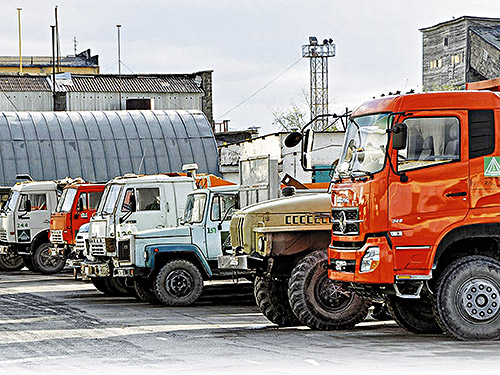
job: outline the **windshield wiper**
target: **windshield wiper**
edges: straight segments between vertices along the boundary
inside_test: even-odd
[[[350,177],[356,177],[352,174],[357,173],[362,173],[370,177],[373,176],[373,172],[365,170],[357,169],[355,170],[351,170],[350,173]]]

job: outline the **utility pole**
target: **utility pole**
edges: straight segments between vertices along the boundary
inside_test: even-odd
[[[56,51],[57,67],[57,71],[58,73],[61,72],[60,59],[60,50],[59,37],[58,18],[58,7],[56,4],[55,9],[55,22],[56,42]]]
[[[121,43],[120,37],[120,33],[121,25],[119,24],[115,26],[117,27],[118,46],[118,73],[119,93],[119,110],[122,110],[122,99],[121,80],[121,47],[120,43]]]
[[[317,116],[323,114],[328,114],[328,58],[335,56],[335,45],[332,39],[324,39],[323,44],[319,44],[315,35],[309,38],[309,45],[302,45],[302,57],[310,59],[310,104],[311,120]],[[318,119],[312,126],[312,130],[320,130],[327,125],[326,119]]]
[[[52,37],[52,84],[53,104],[53,111],[56,111],[56,90],[55,85],[56,87],[55,73],[56,61],[55,63],[56,52],[55,54],[56,44],[56,27],[55,25],[51,25]]]
[[[22,8],[17,8],[18,14],[18,27],[19,45],[19,73],[21,74],[23,73],[22,66],[22,61],[21,42],[21,12]]]

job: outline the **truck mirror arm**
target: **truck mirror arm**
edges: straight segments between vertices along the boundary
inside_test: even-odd
[[[119,218],[119,223],[121,224],[127,220],[131,215],[134,212],[130,210],[125,214],[125,215]]]
[[[236,207],[236,205],[234,204],[228,208],[220,221],[217,226],[219,230],[222,230],[222,223],[225,221],[231,210],[232,209]]]

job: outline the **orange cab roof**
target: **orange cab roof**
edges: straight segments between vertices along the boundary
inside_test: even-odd
[[[500,109],[500,94],[489,91],[452,91],[450,92],[434,92],[386,97],[365,102],[353,112],[353,117],[368,114],[387,112],[397,112],[402,110],[409,111],[415,110],[438,109]]]

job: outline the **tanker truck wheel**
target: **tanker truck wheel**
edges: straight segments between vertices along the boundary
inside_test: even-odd
[[[34,266],[43,274],[54,274],[60,272],[64,267],[66,263],[66,258],[64,257],[62,258],[58,256],[51,256],[49,253],[50,243],[42,243],[34,250],[32,258]]]
[[[130,290],[126,286],[121,278],[105,277],[92,277],[91,279],[92,283],[96,288],[99,291],[103,293],[108,296],[126,296],[130,295]]]
[[[34,265],[32,256],[30,255],[26,256],[23,256],[23,260],[25,265],[28,269],[29,270],[33,272],[39,272],[38,268]]]
[[[134,286],[136,293],[136,298],[141,301],[149,303],[154,305],[161,304],[153,289],[153,284],[150,280],[146,279],[134,279]]]
[[[201,295],[203,287],[203,277],[198,267],[188,260],[180,259],[174,259],[166,263],[161,269],[155,279],[154,286],[154,292],[161,303],[168,306],[185,306],[193,304]]]
[[[443,332],[432,310],[432,303],[429,296],[422,294],[420,299],[406,299],[393,296],[389,296],[386,301],[389,312],[398,325],[410,332],[420,334],[435,334]]]
[[[99,291],[107,295],[111,294],[110,293],[105,281],[105,278],[101,277],[91,277],[90,279],[95,288]]]
[[[291,308],[288,298],[287,291],[288,279],[276,279],[267,276],[257,275],[254,282],[254,293],[257,305],[262,313],[269,321],[282,327],[293,326],[299,325],[300,323]]]
[[[484,256],[469,256],[458,260],[448,266],[439,279],[437,285],[436,303],[434,307],[444,329],[456,338],[462,340],[500,340],[500,261]]]
[[[327,271],[324,267],[327,261],[326,251],[318,250],[304,257],[293,269],[289,283],[288,292],[290,303],[295,314],[302,323],[313,329],[328,330],[350,329],[366,318],[371,303],[363,299],[356,294],[348,290],[339,283],[329,279]]]
[[[20,270],[24,267],[24,263],[23,258],[12,251],[10,251],[6,254],[4,254],[0,255],[0,270],[7,271],[16,271]]]

